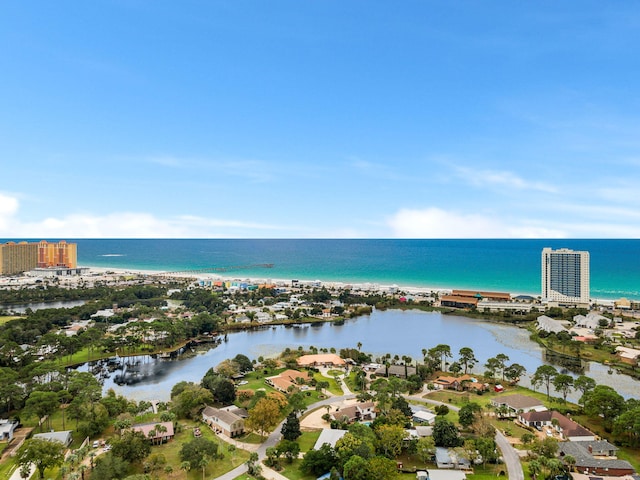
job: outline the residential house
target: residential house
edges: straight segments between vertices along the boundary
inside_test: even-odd
[[[551,318],[545,315],[542,315],[537,318],[536,322],[538,331],[544,331],[548,333],[559,333],[563,331],[567,331],[567,329],[564,325],[564,322],[559,321]]]
[[[547,410],[547,409],[542,402],[536,398],[525,395],[517,394],[512,394],[514,395],[500,396],[493,399],[490,402],[496,407],[500,407],[504,406],[508,409],[507,416],[515,417],[520,412],[525,412],[534,411],[539,412]]]
[[[412,414],[412,421],[418,423],[429,425],[432,424],[437,416],[436,414],[430,411],[426,410],[414,410],[414,406],[411,406]]]
[[[436,455],[435,453],[437,467],[440,469],[470,469],[470,464],[469,460],[458,456],[454,452],[443,447],[436,447]]]
[[[37,438],[62,443],[66,448],[71,444],[73,440],[71,431],[53,431],[51,432],[40,433],[33,435],[33,438]]]
[[[0,441],[5,441],[9,442],[13,439],[14,431],[18,427],[19,423],[16,421],[12,421],[5,419],[0,419]]]
[[[375,374],[379,376],[392,376],[400,378],[406,378],[409,376],[415,375],[417,371],[416,367],[408,365],[394,365],[396,364],[387,366],[383,365],[375,371]]]
[[[341,367],[345,366],[346,362],[339,355],[330,353],[326,354],[304,355],[297,358],[297,362],[300,367]]]
[[[616,348],[616,355],[620,360],[620,361],[634,366],[638,365],[638,361],[640,358],[640,350],[636,349],[618,346]]]
[[[155,423],[136,424],[131,427],[131,431],[142,433],[145,437],[153,442],[163,443],[173,439],[174,435],[175,435],[173,422],[153,422]],[[160,426],[160,428],[156,427]]]
[[[375,419],[376,415],[375,406],[375,402],[363,402],[361,403],[357,403],[353,405],[342,408],[332,413],[331,416],[334,420],[343,421],[350,423],[357,421],[370,421]]]
[[[596,435],[592,432],[567,417],[556,411],[549,411],[535,412],[520,413],[517,420],[527,427],[540,428],[545,427],[554,429],[559,433],[564,440],[577,441],[596,441]]]
[[[211,429],[217,433],[221,433],[232,438],[244,434],[244,418],[233,411],[226,409],[220,409],[208,406],[203,409],[202,415],[203,421],[209,425]]]
[[[633,475],[635,471],[632,465],[626,461],[615,458],[616,447],[607,442],[599,441],[569,441],[559,443],[560,456],[570,455],[576,460],[575,467],[576,471],[582,474],[595,475],[603,475],[617,477],[629,475]]]
[[[317,440],[313,448],[315,450],[319,450],[323,444],[327,443],[333,448],[335,448],[337,441],[343,437],[348,431],[339,429],[322,429],[320,435]]]
[[[585,316],[581,315],[577,315],[573,317],[574,322],[576,327],[589,328],[587,329],[595,330],[600,327],[600,321],[606,322],[606,326],[610,323],[610,319],[599,314],[595,312],[590,312]]]
[[[467,374],[465,374],[459,377],[447,376],[439,376],[432,384],[438,389],[447,389],[460,391],[463,390],[471,390],[484,391],[487,387],[486,385],[477,381],[477,379]]]
[[[311,380],[311,377],[308,372],[302,372],[290,369],[283,372],[275,376],[265,378],[265,383],[284,393],[287,393],[291,387],[298,389],[305,383]]]

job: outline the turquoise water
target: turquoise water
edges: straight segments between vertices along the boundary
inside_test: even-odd
[[[250,277],[332,281],[363,282],[445,288],[461,288],[494,290],[540,295],[540,260],[542,247],[567,248],[590,251],[591,293],[592,298],[615,299],[622,297],[640,299],[640,240],[371,240],[279,239],[275,240],[227,239],[142,240],[134,239],[67,239],[78,243],[78,264],[86,266],[174,271],[266,263],[274,263],[273,269],[240,269],[227,272],[222,275],[244,278]]]

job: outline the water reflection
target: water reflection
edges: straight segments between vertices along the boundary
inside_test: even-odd
[[[87,302],[84,300],[71,300],[67,301],[43,302],[37,302],[22,304],[0,305],[0,311],[3,310],[11,313],[24,314],[28,308],[34,311],[45,309],[70,308],[83,305]]]
[[[461,347],[471,347],[480,362],[471,372],[482,373],[487,359],[503,352],[509,357],[509,363],[519,363],[527,369],[527,373],[520,383],[530,387],[529,376],[545,361],[542,349],[529,339],[529,331],[509,325],[487,323],[471,319],[431,312],[389,310],[391,311],[375,311],[370,315],[346,321],[342,325],[326,324],[315,326],[306,325],[297,328],[280,326],[228,334],[228,341],[220,343],[217,347],[201,352],[190,352],[175,358],[161,358],[141,357],[135,373],[119,385],[115,381],[114,374],[104,379],[105,389],[111,388],[128,397],[149,400],[153,399],[168,400],[172,386],[182,380],[199,382],[207,370],[224,360],[240,353],[254,359],[262,356],[266,357],[280,353],[283,349],[314,346],[318,348],[356,348],[358,343],[362,343],[362,350],[373,354],[374,358],[388,354],[400,356],[409,355],[413,361],[422,361],[422,349],[428,349],[439,344],[450,345],[454,362]],[[635,396],[640,389],[640,382],[624,375],[609,374],[607,367],[594,363],[587,363],[585,373],[598,383],[610,385],[627,398]],[[575,394],[570,400],[577,401]]]

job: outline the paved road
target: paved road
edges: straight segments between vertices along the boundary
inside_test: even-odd
[[[495,441],[502,454],[507,470],[509,480],[524,480],[524,474],[520,460],[520,458],[515,449],[501,432],[496,429]],[[424,398],[420,396],[413,396],[405,395],[406,399],[438,405],[446,405],[453,411],[459,411],[459,407],[437,401]]]
[[[20,468],[16,467],[13,473],[9,479],[10,480],[24,480],[20,473]],[[32,463],[30,469],[30,474],[28,478],[31,478],[34,474],[36,470],[36,466]]]
[[[524,480],[524,474],[519,456],[513,446],[510,444],[502,433],[496,430],[495,442],[502,454],[507,470],[509,480]],[[257,451],[261,462],[266,457],[266,449],[275,446],[280,440],[281,435],[280,432],[285,418],[276,428],[262,445],[261,444]],[[322,407],[326,405],[350,399],[355,397],[354,394],[331,397],[313,404],[308,407],[309,411]],[[446,405],[453,411],[459,411],[459,407],[442,402],[433,400],[420,396],[402,395],[408,400],[422,402],[437,405]],[[232,480],[247,471],[246,464],[242,464],[231,471],[221,476],[217,477],[220,480]],[[272,470],[266,469],[266,477],[279,479],[281,476]]]
[[[514,447],[510,444],[506,438],[500,431],[496,430],[495,440],[498,447],[502,451],[502,456],[507,467],[508,476],[509,480],[524,480],[524,474],[520,460],[520,459]]]
[[[260,462],[266,457],[266,449],[274,446],[278,444],[281,438],[281,428],[286,419],[280,423],[264,442],[258,447],[257,451]],[[307,410],[311,411],[324,406],[356,397],[352,393],[350,395],[334,396],[310,405]],[[216,478],[219,480],[232,480],[241,474],[246,473],[247,469],[246,464],[242,464],[234,469]],[[271,477],[280,477],[276,472],[272,472],[277,474]]]

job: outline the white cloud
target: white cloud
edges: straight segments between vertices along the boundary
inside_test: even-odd
[[[8,217],[14,215],[18,211],[19,205],[18,199],[14,197],[0,193],[0,219]]]
[[[399,211],[389,219],[388,223],[394,237],[401,238],[551,238],[561,238],[566,236],[565,231],[532,225],[519,224],[513,226],[485,215],[477,214],[466,214],[432,207],[420,210],[414,209],[403,209]]]
[[[116,212],[103,215],[93,215],[89,213],[75,214],[58,217],[50,217],[30,222],[21,221],[18,216],[19,204],[17,198],[0,193],[0,237],[13,238],[49,238],[53,237],[64,238],[189,238],[246,237],[257,236],[260,232],[277,230],[278,227],[266,224],[240,221],[199,217],[189,215],[165,218],[159,218],[151,214],[142,212]]]
[[[549,193],[554,193],[558,190],[553,186],[540,182],[527,180],[510,171],[488,170],[482,170],[466,167],[453,165],[453,167],[459,177],[471,185],[482,187],[496,187],[513,189],[518,190],[531,190]]]

